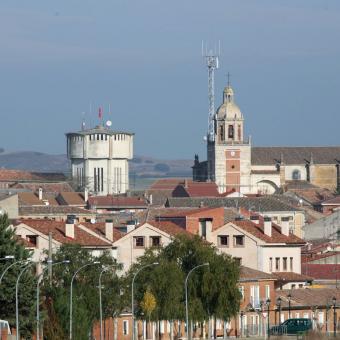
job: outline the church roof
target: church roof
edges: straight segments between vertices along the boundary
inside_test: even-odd
[[[251,154],[251,165],[274,165],[282,160],[286,165],[304,164],[312,159],[315,164],[336,164],[338,159],[340,162],[340,147],[334,146],[330,146],[326,147],[252,147]]]

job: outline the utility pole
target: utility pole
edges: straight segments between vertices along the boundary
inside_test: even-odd
[[[49,232],[48,236],[49,236],[48,243],[49,241],[48,258],[48,273],[50,284],[51,286],[52,282],[52,232]]]

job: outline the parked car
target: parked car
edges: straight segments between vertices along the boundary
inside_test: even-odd
[[[288,319],[281,324],[277,326],[274,326],[270,328],[270,334],[273,335],[282,335],[286,334],[290,335],[294,335],[308,332],[308,331],[312,330],[312,320],[307,318],[296,318],[294,319]]]

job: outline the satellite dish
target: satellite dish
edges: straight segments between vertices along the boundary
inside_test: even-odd
[[[106,125],[107,127],[111,127],[112,125],[112,123],[109,119],[107,122],[106,120]]]
[[[96,220],[93,218],[92,217],[90,221],[92,225],[93,224],[96,223]]]
[[[207,141],[207,136],[204,136],[203,139],[205,141]]]

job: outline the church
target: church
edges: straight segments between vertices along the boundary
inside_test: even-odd
[[[251,139],[244,136],[244,116],[236,102],[233,88],[228,83],[223,92],[223,101],[214,115],[214,139],[207,138],[207,161],[200,162],[196,154],[193,168],[193,181],[211,181],[216,183],[220,193],[234,191],[243,194],[273,194],[284,190],[286,185],[292,182],[299,183],[308,182],[313,185],[335,191],[340,191],[340,147],[253,147]]]

